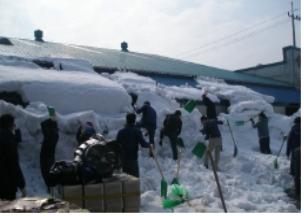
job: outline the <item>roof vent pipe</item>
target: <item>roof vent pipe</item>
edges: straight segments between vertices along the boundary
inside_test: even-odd
[[[121,43],[121,51],[126,52],[128,52],[128,43],[124,41]]]
[[[0,44],[3,45],[13,45],[11,41],[7,38],[5,37],[1,37],[0,35]]]
[[[36,30],[34,31],[35,41],[42,42],[44,42],[43,37],[43,31],[42,31],[38,29],[39,30]]]

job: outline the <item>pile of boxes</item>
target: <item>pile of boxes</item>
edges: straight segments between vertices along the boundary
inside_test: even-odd
[[[109,178],[104,179],[102,183],[95,184],[77,185],[72,185],[56,186],[53,190],[53,196],[77,205],[78,206],[87,209],[92,212],[139,212],[140,204],[140,186],[139,179],[133,176],[125,174],[116,174]]]

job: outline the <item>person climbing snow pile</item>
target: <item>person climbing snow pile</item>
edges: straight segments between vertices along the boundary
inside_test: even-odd
[[[149,136],[149,143],[153,144],[154,146],[154,139],[156,127],[157,117],[156,111],[155,110],[151,105],[149,101],[145,101],[143,106],[139,108],[136,108],[134,105],[134,108],[137,114],[142,114],[142,117],[139,123],[136,124],[137,127],[146,129],[147,132]]]
[[[207,151],[208,151],[212,154],[214,152],[215,169],[218,171],[219,169],[218,165],[220,160],[220,153],[222,145],[222,140],[220,131],[218,127],[218,124],[223,124],[223,121],[219,121],[215,119],[210,119],[209,120],[207,116],[202,116],[200,120],[203,126],[203,128],[201,131],[202,134],[205,135],[205,139],[209,141]],[[208,162],[208,157],[206,153],[205,155],[205,159],[204,163],[207,169],[209,167]]]
[[[174,114],[171,114],[167,115],[163,123],[163,128],[161,129],[160,136],[160,141],[159,143],[161,147],[162,145],[162,141],[164,136],[166,136],[169,138],[173,156],[174,161],[175,160],[177,160],[178,156],[177,144],[178,142],[178,136],[180,135],[182,128],[181,112],[180,110],[176,110]]]

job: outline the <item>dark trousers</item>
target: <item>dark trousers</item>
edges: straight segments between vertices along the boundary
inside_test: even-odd
[[[270,145],[269,147],[270,139],[269,137],[264,137],[259,139],[260,148],[260,152],[266,154],[271,154]]]
[[[161,129],[160,134],[160,143],[162,143],[162,140],[164,136],[167,136],[169,138],[172,151],[174,161],[175,160],[177,160],[178,156],[178,151],[177,147],[178,137],[177,135],[172,133],[168,133],[163,129]]]
[[[300,199],[301,195],[301,179],[299,178],[294,177],[295,191],[295,193],[298,199]]]
[[[155,128],[147,126],[140,122],[136,124],[136,127],[141,128],[143,128],[147,130],[149,138],[149,144],[153,144],[154,145],[155,130],[156,130]]]
[[[136,177],[139,177],[139,170],[138,161],[136,160],[123,160],[122,168],[124,173],[126,173],[132,175]]]
[[[52,183],[51,181],[49,172],[55,161],[55,159],[54,157],[46,158],[42,153],[40,156],[40,165],[42,176],[47,187],[47,188],[48,193],[50,190],[50,186]]]
[[[5,191],[7,192],[0,193],[0,199],[7,200],[15,200],[16,198],[16,192],[10,191],[11,192]]]

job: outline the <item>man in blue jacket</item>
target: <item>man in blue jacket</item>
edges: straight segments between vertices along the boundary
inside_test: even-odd
[[[142,147],[146,148],[150,148],[150,152],[152,147],[152,146],[147,143],[143,138],[141,131],[136,127],[135,128],[136,115],[133,113],[129,113],[126,117],[126,123],[125,127],[118,132],[116,140],[118,144],[119,144],[121,148],[122,166],[123,172],[127,173],[134,176],[139,177],[138,156],[139,143]]]
[[[135,107],[135,110],[137,114],[141,114],[142,112],[142,117],[140,122],[136,125],[137,127],[144,128],[147,130],[149,137],[149,143],[153,144],[154,146],[154,139],[156,127],[157,116],[156,112],[152,106],[151,105],[149,101],[145,101],[143,106],[141,108],[137,109]]]

